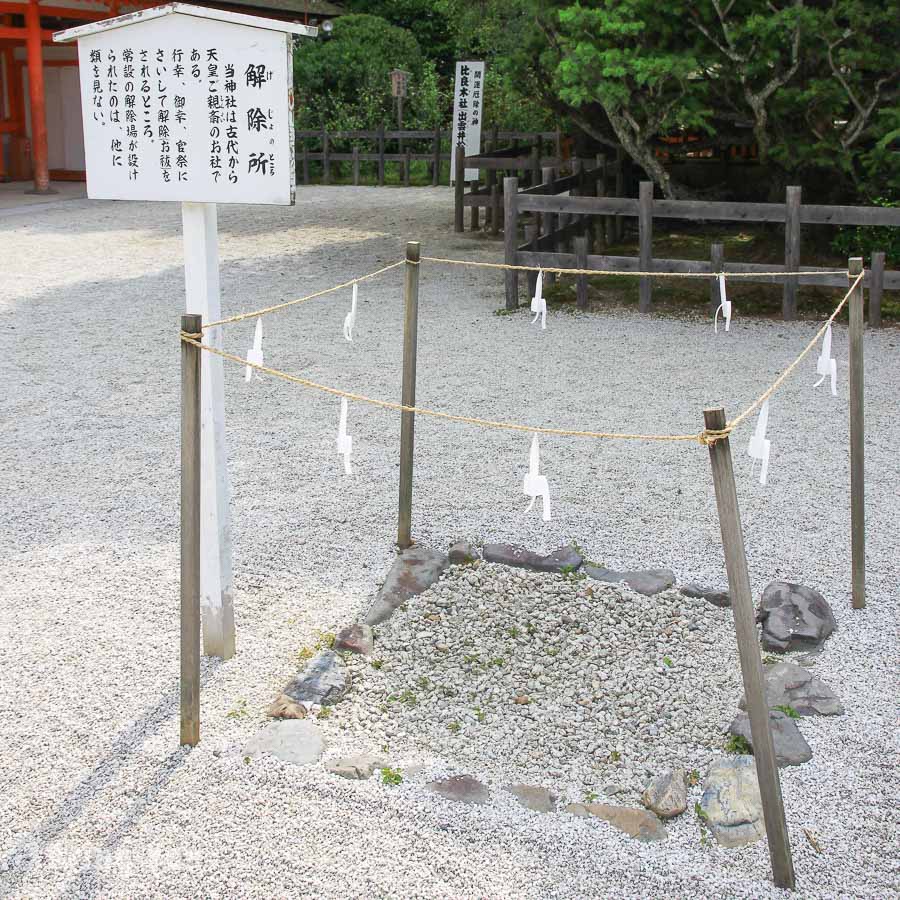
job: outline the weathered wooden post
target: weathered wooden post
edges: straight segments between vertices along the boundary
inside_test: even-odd
[[[786,191],[785,245],[785,271],[799,271],[801,246],[801,186],[787,186]],[[783,290],[783,320],[792,320],[796,318],[797,312],[798,279],[795,275],[785,278]]]
[[[754,758],[762,803],[770,858],[775,884],[780,888],[795,889],[795,878],[769,716],[757,630],[732,463],[729,438],[725,437],[708,444],[731,600],[747,710],[749,715]],[[720,430],[726,426],[726,417],[722,407],[704,410],[705,429]]]
[[[623,148],[620,146],[616,148],[615,167],[615,196],[620,198],[625,196],[625,156]],[[625,227],[625,221],[623,216],[615,216],[615,226],[616,240],[620,242],[624,239]]]
[[[378,152],[378,171],[377,175],[378,181],[378,186],[384,186],[385,182],[385,126],[383,122],[379,125],[377,132]]]
[[[480,209],[478,205],[480,184],[478,179],[470,181],[470,190],[473,203],[470,209],[470,231],[477,232],[480,227]]]
[[[536,141],[532,147],[531,151],[530,166],[530,179],[529,186],[534,187],[540,183],[541,167],[541,140],[539,135],[536,135]]]
[[[417,331],[420,246],[419,242],[407,242],[404,288],[405,302],[402,386],[401,403],[406,407],[414,407],[416,400],[416,377]],[[401,417],[399,495],[398,530],[397,545],[402,551],[411,545],[411,515],[413,476],[415,413],[403,410]]]
[[[518,187],[518,179],[514,177],[506,177],[504,181],[503,191],[504,195],[504,258],[506,264],[515,264],[518,223],[517,199]],[[505,270],[506,310],[512,310],[518,308],[518,272],[514,270]]]
[[[639,190],[639,219],[638,223],[639,241],[640,269],[647,272],[652,271],[652,222],[653,182],[641,180]],[[639,311],[643,313],[649,312],[652,304],[652,285],[650,276],[641,276],[639,288]]]
[[[872,255],[869,276],[869,327],[882,328],[881,306],[883,293],[885,265],[885,252],[876,250]]]
[[[710,271],[713,273],[720,273],[724,271],[724,243],[711,243],[710,248]],[[714,316],[721,302],[720,282],[718,278],[711,278],[709,288],[709,304],[710,314]]]
[[[360,168],[359,149],[357,145],[354,145],[352,149],[352,178],[354,186],[358,186],[360,177]]]
[[[464,211],[465,181],[464,177],[465,171],[465,155],[462,147],[457,147],[457,151],[454,157],[455,172],[454,175],[454,231],[458,233],[464,232]]]
[[[866,568],[865,549],[864,424],[864,348],[863,287],[861,282],[852,291],[849,302],[849,385],[851,522],[852,581],[852,608],[864,608],[866,604],[865,591],[865,572]],[[853,257],[848,262],[848,278],[851,284],[855,281],[863,270],[863,258]]]
[[[310,183],[309,160],[309,151],[304,138],[302,161],[302,170],[303,184],[308,186]]]
[[[547,236],[553,233],[555,216],[549,212],[541,214],[541,232],[542,236]],[[552,186],[555,179],[555,171],[552,166],[542,167],[542,184],[548,187],[548,195],[552,194]],[[544,275],[544,283],[548,286],[555,284],[556,280],[556,273],[549,272]]]
[[[588,239],[587,235],[580,235],[574,238],[575,255],[576,259],[575,264],[576,268],[581,269],[587,269],[588,245]],[[588,308],[587,275],[576,275],[576,297],[577,307],[582,310]]]
[[[539,229],[536,221],[528,222],[524,225],[524,233],[525,241],[530,251],[535,254],[538,251]],[[537,270],[528,270],[526,273],[526,280],[529,297],[533,297],[536,289],[537,275]]]
[[[407,147],[405,151],[404,176],[404,186],[409,187],[411,183],[411,175],[412,155],[411,148]]]
[[[433,142],[432,175],[432,186],[438,186],[440,178],[441,166],[441,130],[439,125],[434,130]]]
[[[322,136],[322,158],[323,170],[322,183],[326,185],[330,184],[330,163],[329,140],[327,129],[323,129]]]
[[[181,340],[181,491],[180,520],[180,744],[194,746],[199,742],[200,710],[200,560],[201,410],[201,349]],[[182,316],[181,329],[185,334],[200,335],[202,316],[191,314]]]

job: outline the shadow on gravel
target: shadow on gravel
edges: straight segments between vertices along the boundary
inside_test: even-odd
[[[59,870],[72,865],[64,847],[58,853],[49,846],[65,834],[66,830],[78,824],[86,808],[115,778],[130,756],[140,749],[148,738],[179,713],[180,685],[177,680],[153,707],[118,735],[105,757],[75,786],[37,830],[20,838],[18,846],[7,849],[0,861],[0,896],[9,896],[34,869]],[[59,896],[91,897],[101,889],[100,879],[94,877],[112,863],[115,849],[163,790],[191,753],[187,747],[178,747],[162,761],[149,783],[98,848],[91,849],[89,862],[81,866]],[[204,663],[201,679],[201,688],[213,680],[223,660],[216,658]]]

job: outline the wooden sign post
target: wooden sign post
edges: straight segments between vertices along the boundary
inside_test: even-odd
[[[217,217],[217,203],[292,205],[295,201],[292,35],[316,36],[316,28],[246,15],[174,3],[55,33],[55,42],[78,42],[88,195],[92,199],[181,202],[185,261],[186,312],[200,315],[204,324],[221,319],[220,304]],[[235,642],[222,361],[210,353],[201,353],[200,554],[200,597],[204,654],[228,658],[234,654]],[[204,343],[222,346],[218,327],[203,332]]]

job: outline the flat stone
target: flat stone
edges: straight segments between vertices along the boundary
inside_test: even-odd
[[[642,801],[645,806],[661,818],[666,819],[674,818],[685,811],[687,804],[687,782],[685,773],[683,769],[676,769],[654,777],[642,794]]]
[[[485,544],[481,550],[485,561],[538,571],[559,573],[574,571],[580,568],[583,562],[583,556],[572,547],[564,547],[546,555],[542,555],[524,548],[506,544]]]
[[[477,549],[470,543],[466,541],[458,541],[451,545],[448,551],[448,558],[450,563],[454,565],[467,565],[472,563],[480,558]]]
[[[767,651],[784,652],[796,650],[807,650],[821,646],[837,627],[835,619],[829,604],[819,592],[804,585],[779,581],[773,581],[765,588],[757,612],[757,622],[762,624],[761,644]]]
[[[844,713],[844,707],[832,690],[819,678],[801,666],[787,661],[782,661],[765,666],[764,671],[767,701],[770,708],[781,706],[791,706],[800,716],[823,715],[840,715]],[[740,709],[746,709],[746,700],[743,695],[739,704]]]
[[[521,805],[531,810],[542,813],[555,812],[557,796],[542,786],[533,786],[522,784],[512,784],[505,787],[506,791],[513,794]]]
[[[300,719],[306,717],[312,709],[337,703],[344,695],[348,686],[347,677],[341,666],[337,653],[332,650],[323,650],[310,662],[306,669],[289,682],[268,709],[268,713],[272,718]]]
[[[695,583],[691,583],[679,587],[678,590],[685,596],[697,599],[704,599],[718,607],[725,608],[731,608],[731,600],[728,591],[702,586]]]
[[[805,763],[812,758],[812,751],[800,732],[794,719],[780,711],[770,710],[770,726],[772,733],[777,765],[781,767]],[[740,712],[729,727],[728,732],[744,738],[752,748],[753,744],[750,728],[749,714]]]
[[[601,818],[630,836],[642,842],[663,841],[668,835],[666,827],[657,817],[647,810],[599,803],[574,803],[566,806],[565,811],[582,818],[593,817]]]
[[[431,782],[426,785],[427,789],[451,801],[479,805],[484,805],[488,803],[490,795],[488,788],[482,783],[470,775],[457,775]]]
[[[357,780],[364,780],[370,778],[375,770],[386,767],[389,763],[382,758],[371,754],[364,753],[340,758],[330,762],[327,766],[327,771],[340,777]]]
[[[584,569],[588,576],[598,581],[613,583],[624,583],[633,590],[646,596],[652,596],[672,587],[675,582],[675,574],[669,569],[655,569],[620,571],[589,565]]]
[[[346,651],[364,655],[371,654],[374,644],[373,630],[369,625],[354,623],[343,628],[336,634],[334,645],[335,651]]]
[[[243,754],[251,758],[266,755],[274,756],[282,761],[302,766],[318,762],[324,750],[324,741],[317,726],[310,721],[286,720],[271,723],[244,745]]]
[[[709,771],[700,803],[704,821],[718,842],[728,848],[741,847],[762,839],[765,835],[762,805],[756,773],[755,761],[751,755],[715,759]]]
[[[403,551],[395,560],[375,600],[364,619],[365,624],[372,626],[387,620],[395,610],[413,596],[423,592],[437,580],[449,564],[448,558],[445,554],[423,547],[415,546]]]

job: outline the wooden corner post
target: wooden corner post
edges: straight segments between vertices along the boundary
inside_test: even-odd
[[[200,707],[200,514],[201,422],[201,350],[181,340],[182,395],[181,400],[181,493],[180,516],[180,744],[194,746],[199,742]],[[199,334],[201,329],[201,315],[192,314],[181,317],[181,330],[188,334]]]
[[[785,245],[785,265],[786,271],[799,271],[801,246],[801,200],[802,194],[800,186],[787,186],[786,192]],[[798,278],[792,276],[785,279],[783,291],[783,320],[796,320],[797,312]]]
[[[402,405],[408,407],[416,406],[416,368],[418,301],[420,246],[419,242],[407,242],[404,290],[405,307],[402,386]],[[412,544],[411,529],[411,517],[413,474],[415,413],[403,411],[401,418],[399,497],[398,528],[397,544],[402,551]]]
[[[743,682],[750,723],[754,758],[762,802],[770,857],[775,885],[792,890],[795,886],[795,878],[778,771],[771,731],[753,603],[748,571],[729,441],[726,437],[709,444],[710,457]],[[705,428],[711,430],[721,430],[727,425],[723,408],[704,410]]]
[[[507,265],[515,265],[517,234],[518,230],[517,209],[518,179],[514,177],[506,177],[503,184],[504,216],[504,260]],[[518,308],[518,271],[507,269],[505,275],[506,310],[513,310]]]
[[[849,387],[851,524],[852,579],[852,608],[865,608],[865,531],[864,466],[864,345],[863,288],[861,283],[852,290],[849,302]],[[863,258],[856,257],[848,260],[848,277],[852,285],[863,270]]]
[[[652,220],[653,198],[653,182],[641,180],[639,188],[639,250],[641,271],[652,271]],[[650,311],[652,300],[652,284],[649,276],[641,276],[639,282],[639,312],[646,313]]]

